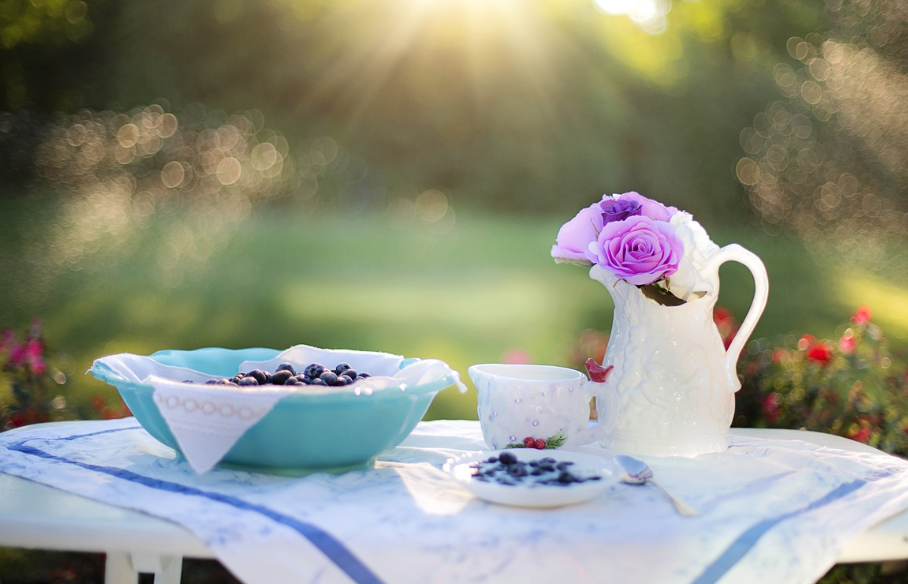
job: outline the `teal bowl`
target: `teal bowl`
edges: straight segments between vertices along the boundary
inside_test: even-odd
[[[347,392],[307,394],[295,393],[280,400],[271,411],[241,437],[223,458],[219,466],[234,467],[275,474],[298,475],[316,471],[342,471],[371,466],[378,455],[400,444],[420,422],[436,394],[457,381],[454,372],[428,382],[406,387],[405,391],[377,391],[371,394]],[[151,354],[149,358],[163,365],[183,367],[212,375],[229,377],[237,373],[240,364],[246,361],[264,361],[278,357],[280,351],[264,348],[239,349],[204,348],[190,351],[166,350]],[[128,380],[96,360],[90,371],[94,377],[115,386],[137,420],[152,437],[182,454],[175,438],[153,400],[154,389],[151,385]],[[418,360],[410,358],[400,362],[400,369]]]

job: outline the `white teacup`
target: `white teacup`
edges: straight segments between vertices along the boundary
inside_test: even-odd
[[[492,449],[527,446],[526,439],[531,438],[536,449],[543,445],[536,440],[543,440],[546,448],[572,448],[604,439],[614,422],[614,415],[590,424],[590,401],[595,395],[601,411],[616,411],[607,405],[617,403],[617,394],[604,383],[589,381],[581,372],[568,368],[544,365],[504,364],[480,364],[471,366],[468,373],[478,391],[478,415],[484,439]]]

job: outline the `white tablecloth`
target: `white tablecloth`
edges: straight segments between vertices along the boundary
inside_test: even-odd
[[[663,483],[702,514],[693,518],[680,517],[656,488],[614,484],[604,495],[588,503],[550,510],[519,509],[486,503],[469,494],[439,469],[450,456],[484,448],[477,421],[422,422],[402,446],[380,457],[374,470],[290,478],[218,468],[200,476],[130,419],[30,428],[0,435],[0,470],[109,503],[172,520],[196,534],[238,578],[249,584],[295,582],[343,583],[577,582],[655,584],[765,583],[813,583],[831,567],[846,544],[869,526],[908,507],[908,462],[883,454],[847,452],[797,441],[733,437],[728,452],[691,459],[647,459]],[[583,451],[609,457],[611,452],[587,446]]]

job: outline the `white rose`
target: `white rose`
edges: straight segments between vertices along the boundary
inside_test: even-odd
[[[686,301],[693,295],[699,295],[711,293],[715,290],[714,284],[706,280],[703,275],[703,270],[708,260],[719,251],[719,247],[711,241],[706,231],[698,222],[694,221],[691,214],[683,211],[679,211],[671,217],[670,222],[675,228],[675,235],[682,243],[684,247],[684,254],[677,271],[668,278],[669,289],[673,295]]]

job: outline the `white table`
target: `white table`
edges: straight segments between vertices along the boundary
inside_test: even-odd
[[[179,525],[140,513],[98,502],[0,472],[0,546],[108,554],[104,578],[107,584],[137,584],[139,573],[155,573],[155,584],[179,584],[183,557],[209,559],[216,558],[201,541]],[[839,559],[840,563],[874,562],[908,559],[908,512],[904,512],[866,531],[848,547]],[[732,429],[732,435],[798,439],[841,449],[875,452],[872,448],[844,438],[820,433],[791,430]]]

